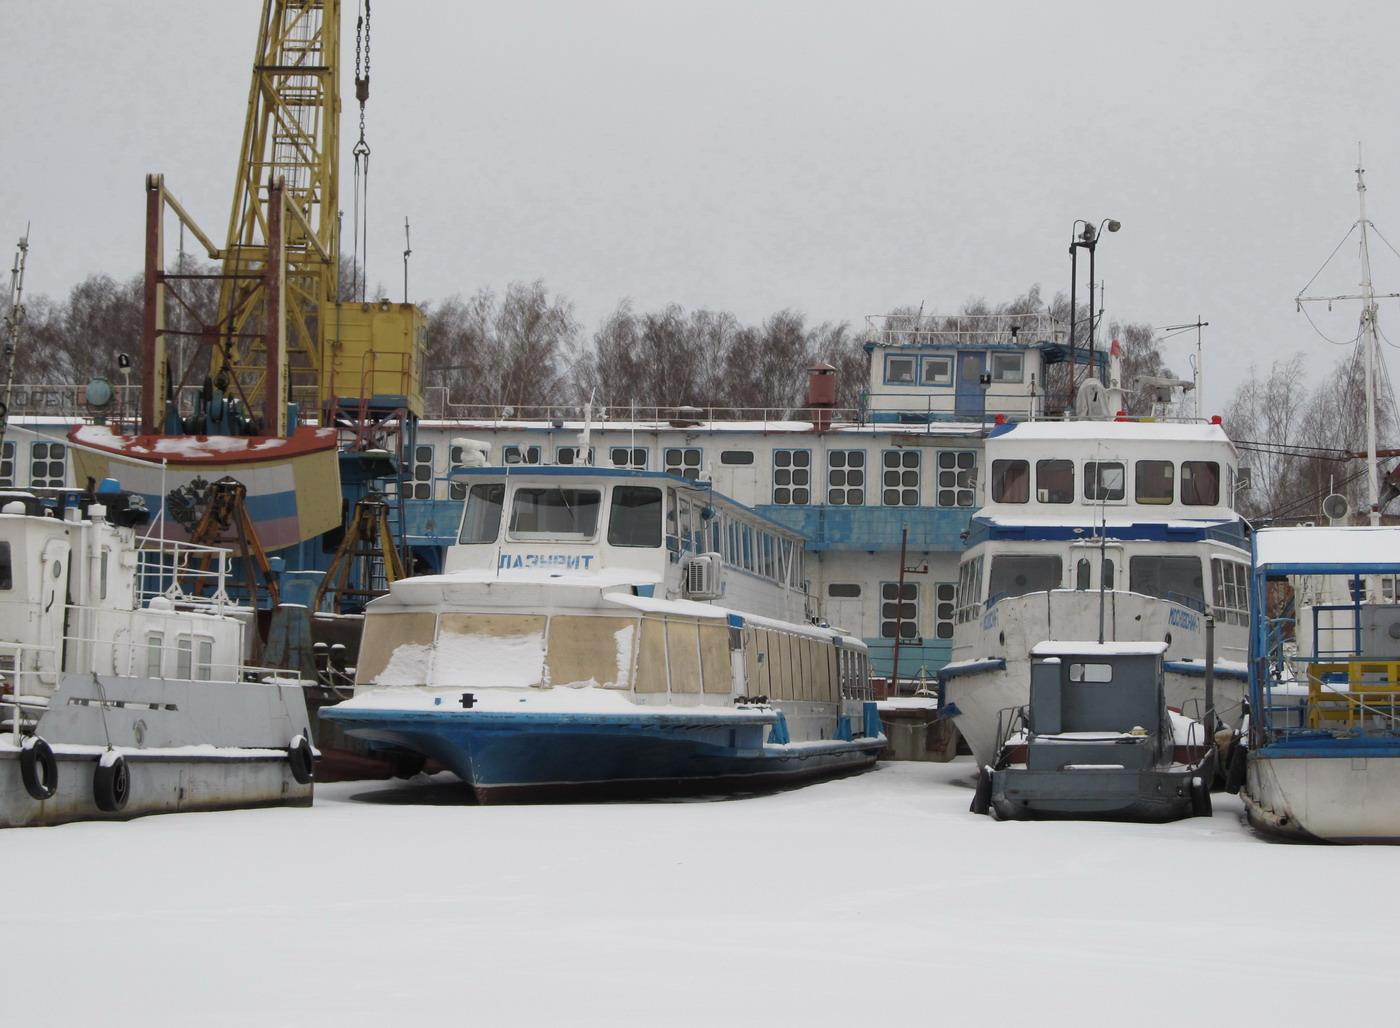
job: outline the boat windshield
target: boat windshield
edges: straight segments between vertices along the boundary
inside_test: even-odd
[[[1060,556],[1037,554],[1002,554],[993,556],[989,581],[989,595],[994,598],[1007,598],[1060,588],[1062,580],[1062,565]]]
[[[1204,611],[1204,595],[1202,565],[1197,556],[1169,556],[1144,555],[1131,557],[1129,565],[1130,591],[1164,599]]]
[[[510,520],[511,535],[536,538],[568,538],[585,539],[592,538],[596,531],[601,495],[599,490],[550,487],[517,488],[513,498]]]
[[[608,530],[608,541],[610,545],[636,547],[660,547],[662,537],[662,493],[660,489],[648,487],[620,486],[613,489]]]
[[[496,542],[499,532],[505,485],[497,483],[480,483],[472,486],[467,496],[459,539],[462,544]]]

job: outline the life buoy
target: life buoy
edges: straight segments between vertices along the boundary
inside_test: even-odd
[[[130,796],[130,770],[125,758],[120,754],[107,751],[99,762],[93,778],[94,798],[99,809],[105,812],[118,812],[126,806]]]
[[[303,735],[299,735],[292,740],[287,753],[287,757],[291,773],[296,782],[303,785],[310,784],[314,781],[314,769],[315,755],[309,740]]]
[[[27,792],[33,799],[41,801],[46,800],[54,795],[57,785],[57,761],[50,745],[41,737],[36,736],[26,741],[20,753],[20,765],[22,781]]]

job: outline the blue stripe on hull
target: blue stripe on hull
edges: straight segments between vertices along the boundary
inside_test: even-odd
[[[771,713],[749,720],[675,716],[455,713],[352,710],[333,707],[321,710],[321,716],[336,721],[352,736],[414,751],[437,761],[471,785],[481,803],[551,798],[579,798],[638,791],[663,793],[776,784],[855,771],[873,764],[885,741],[884,736],[771,746],[764,741],[775,720]]]

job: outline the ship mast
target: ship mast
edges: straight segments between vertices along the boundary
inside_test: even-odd
[[[1296,301],[1299,311],[1303,302],[1360,299],[1362,303],[1360,338],[1365,350],[1365,387],[1368,520],[1371,525],[1380,525],[1379,481],[1380,477],[1376,424],[1376,371],[1378,359],[1378,299],[1373,287],[1369,254],[1368,229],[1372,227],[1366,215],[1366,190],[1361,149],[1358,145],[1357,187],[1359,202],[1359,218],[1356,224],[1359,229],[1362,274],[1360,294],[1325,297],[1297,296]],[[1385,294],[1386,299],[1396,297],[1400,294]]]

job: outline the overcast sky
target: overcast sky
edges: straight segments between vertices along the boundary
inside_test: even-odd
[[[1205,413],[1222,409],[1245,368],[1302,350],[1322,370],[1345,351],[1322,340],[1292,302],[1355,222],[1357,145],[1364,144],[1370,219],[1400,248],[1400,149],[1394,105],[1400,94],[1400,4],[1277,0],[1152,3],[722,0],[624,2],[372,0],[368,277],[402,299],[403,219],[412,222],[409,298],[426,302],[537,277],[572,301],[588,335],[624,297],[646,310],[668,303],[729,310],[753,323],[783,308],[853,325],[902,303],[949,312],[974,296],[1003,302],[1038,283],[1047,297],[1070,287],[1069,244],[1075,219],[1122,221],[1097,249],[1108,316],[1164,326],[1205,319]],[[58,298],[94,271],[125,278],[142,267],[143,176],[155,170],[216,241],[226,232],[261,0],[0,0],[0,65],[4,78],[0,237],[7,249],[32,222],[27,289]],[[359,134],[351,79],[355,0],[345,0],[343,206],[350,204],[350,148]],[[1355,246],[1349,242],[1312,291],[1354,292],[1360,275]],[[1373,247],[1378,291],[1400,293],[1400,260],[1379,240]],[[1317,322],[1332,339],[1355,336],[1353,304]],[[1168,363],[1187,378],[1194,334],[1166,343]],[[1381,323],[1400,326],[1395,300],[1385,300]]]

